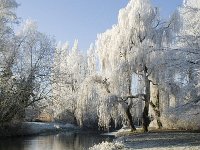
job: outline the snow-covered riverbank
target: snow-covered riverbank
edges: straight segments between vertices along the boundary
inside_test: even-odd
[[[65,131],[71,131],[80,129],[76,126],[72,124],[66,124],[56,123],[52,123],[34,122],[21,122],[23,123],[14,124],[7,126],[2,127],[0,132],[0,136],[19,136],[30,135],[34,135],[39,134],[52,132]]]
[[[177,131],[165,131],[161,132],[157,132],[141,133],[137,133],[129,135],[126,135],[116,138],[113,143],[109,142],[104,142],[97,145],[95,145],[89,150],[105,150],[103,149],[110,150],[133,150],[138,149],[161,150],[168,149],[173,150],[177,149],[192,150],[196,150],[200,149],[200,133],[191,132]]]
[[[116,143],[108,142],[103,142],[103,143],[96,145],[95,145],[88,150],[131,150],[140,149],[142,148],[138,148],[132,147],[133,148],[129,147],[126,147],[123,143],[115,142]],[[143,148],[141,149],[143,150],[199,150],[200,148],[200,146],[173,146],[165,147],[159,146],[161,147],[149,147]]]

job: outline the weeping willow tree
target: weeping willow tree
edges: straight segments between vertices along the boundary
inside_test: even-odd
[[[160,23],[159,13],[157,8],[152,7],[149,0],[133,0],[129,2],[126,8],[120,10],[118,18],[118,24],[114,25],[112,29],[108,30],[104,33],[100,34],[97,41],[97,49],[101,65],[101,71],[109,78],[111,85],[112,93],[114,93],[123,99],[126,104],[126,100],[133,101],[127,105],[126,113],[132,106],[131,103],[134,103],[136,98],[144,99],[144,107],[142,115],[143,121],[143,127],[144,131],[148,131],[148,126],[150,122],[148,114],[149,110],[150,100],[150,82],[152,82],[149,76],[150,76],[153,70],[153,66],[151,64],[152,60],[157,56],[152,54],[152,52],[163,48],[163,43],[169,43],[171,37],[170,33],[173,29],[173,20],[165,24]],[[138,87],[138,91],[137,95],[133,95],[131,91],[132,86],[135,86],[132,80],[133,72],[140,76],[143,84],[140,84],[141,87]],[[130,113],[126,116],[132,121]]]

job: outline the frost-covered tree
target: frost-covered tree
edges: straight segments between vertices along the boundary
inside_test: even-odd
[[[78,43],[76,40],[71,51],[67,50],[61,46],[57,48],[54,59],[54,79],[55,83],[53,86],[54,94],[57,99],[56,103],[60,105],[63,109],[68,109],[75,115],[79,125],[83,126],[90,122],[96,122],[98,117],[98,125],[108,129],[113,121],[117,125],[121,123],[125,123],[129,125],[133,131],[135,129],[133,121],[136,117],[143,117],[143,127],[144,131],[148,131],[148,127],[150,122],[149,115],[153,115],[155,122],[159,128],[163,126],[160,117],[165,114],[172,108],[178,107],[192,99],[198,98],[198,64],[199,60],[198,55],[198,14],[199,8],[194,4],[198,1],[192,0],[185,1],[183,6],[170,16],[169,21],[162,21],[159,16],[159,9],[152,6],[149,0],[131,0],[125,8],[120,10],[117,23],[110,29],[99,35],[95,46],[91,46],[87,53],[87,60],[78,50]],[[97,64],[101,64],[97,72]],[[96,54],[100,60],[96,61]]]
[[[98,125],[108,129],[113,121],[117,127],[117,124],[128,124],[132,130],[136,130],[133,123],[134,119],[142,117],[144,131],[148,131],[148,127],[150,122],[150,115],[152,115],[157,127],[162,127],[162,123],[161,118],[163,114],[170,115],[169,110],[178,108],[190,100],[198,98],[199,59],[198,52],[199,48],[198,21],[199,15],[198,0],[185,0],[183,6],[173,13],[167,21],[160,20],[159,9],[152,6],[149,0],[131,0],[126,7],[119,11],[118,22],[110,29],[103,33],[98,35],[95,46],[91,46],[87,53],[87,60],[78,50],[78,43],[76,40],[71,51],[69,50],[65,51],[63,47],[58,48],[54,58],[54,78],[55,83],[54,92],[60,106],[71,111],[76,117],[78,124],[82,126],[95,123],[98,119]],[[98,55],[98,61],[95,59]]]
[[[44,34],[39,32],[36,27],[36,24],[30,21],[27,21],[20,31],[16,35],[14,32],[10,33],[9,45],[5,45],[5,49],[1,53],[2,60],[1,63],[1,76],[0,74],[1,87],[0,91],[1,95],[0,97],[1,103],[1,116],[0,120],[3,122],[10,122],[13,118],[18,117],[17,119],[24,119],[25,115],[25,109],[29,106],[33,106],[37,102],[48,98],[49,94],[50,79],[51,63],[51,57],[54,45],[52,39]],[[10,7],[8,4],[13,4],[14,0],[9,3],[6,3],[5,10]],[[8,11],[4,11],[11,15],[12,13]],[[4,45],[7,41],[3,39]],[[4,2],[9,2],[8,0]]]
[[[69,50],[69,45],[67,41],[65,44],[58,43],[54,53],[54,57],[52,73],[52,86],[53,104],[54,116],[56,116],[60,113],[65,109],[65,101],[67,94],[65,90],[65,81],[68,77],[69,73],[69,71],[67,67],[67,62]]]
[[[17,17],[15,13],[15,9],[16,9],[18,5],[15,0],[1,0],[0,3],[0,115],[0,123],[6,122],[12,120],[12,119],[15,115],[15,109],[16,100],[13,98],[14,92],[15,87],[13,86],[15,82],[14,76],[12,72],[13,67],[16,54],[17,48],[14,41],[15,41],[13,26],[17,21]]]
[[[15,0],[1,0],[0,3],[0,50],[1,52],[5,50],[2,50],[8,46],[7,43],[12,38],[11,34],[12,36],[14,33],[13,28],[13,24],[17,23],[17,17],[15,13],[15,9],[16,9],[18,5]]]
[[[188,101],[194,99],[197,95],[198,87],[196,86],[198,82],[198,54],[198,29],[195,27],[198,26],[198,5],[197,1],[191,1],[187,0],[189,1],[184,1],[183,6],[179,8],[176,12],[172,17],[177,22],[175,28],[179,29],[177,33],[173,33],[175,38],[172,38],[173,42],[169,46],[159,57],[163,59],[162,64],[164,71],[160,72],[161,77],[159,82],[163,85],[163,90],[165,87],[165,91],[168,91],[169,98],[168,106],[172,107],[176,107],[183,104]],[[160,71],[155,70],[158,72]]]
[[[111,81],[111,82],[111,86],[117,86],[113,89],[119,88],[119,91],[112,91],[116,94],[122,97],[126,96],[131,98],[132,96],[131,90],[132,86],[132,78],[133,72],[137,73],[141,75],[144,81],[146,91],[141,90],[139,94],[146,94],[145,99],[145,106],[143,114],[144,121],[143,121],[145,129],[147,131],[148,121],[148,114],[150,94],[149,90],[150,82],[148,79],[147,64],[149,60],[148,55],[148,51],[151,50],[150,46],[154,46],[155,35],[157,23],[157,13],[158,13],[157,9],[153,8],[148,0],[138,1],[140,0],[133,1],[133,0],[129,2],[126,8],[120,10],[118,20],[118,24],[114,25],[112,29],[107,31],[98,37],[97,44],[97,49],[99,56],[103,72],[112,80],[116,72],[119,79]],[[130,100],[129,104],[125,104],[128,103],[124,101],[125,112],[128,112],[127,115],[130,124],[132,124],[132,117],[130,113],[130,110],[135,100]],[[125,100],[129,100],[126,97]],[[132,97],[136,98],[135,96]]]
[[[75,111],[77,106],[78,94],[82,83],[86,76],[87,70],[86,71],[87,65],[87,64],[85,56],[81,54],[81,53],[78,48],[78,42],[76,39],[71,50],[70,51],[68,43],[64,44],[57,47],[54,57],[53,76],[53,102],[54,111],[54,116],[56,117],[61,113],[65,111],[68,111],[75,115]]]
[[[13,72],[14,72],[19,83],[18,90],[20,95],[18,99],[21,101],[21,105],[25,108],[35,103],[40,101],[40,103],[42,106],[46,105],[44,100],[48,100],[50,95],[49,96],[50,88],[49,89],[50,83],[51,67],[52,59],[51,61],[53,51],[54,49],[54,40],[50,37],[42,33],[37,30],[37,25],[34,21],[27,20],[19,32],[18,32],[16,36],[17,40],[16,41],[19,46],[16,56],[15,64],[13,68]]]
[[[76,105],[77,105],[75,114],[77,119],[78,124],[81,126],[86,126],[92,128],[97,128],[98,126],[97,113],[97,109],[98,101],[101,95],[100,96],[99,89],[100,89],[98,84],[96,80],[101,81],[101,79],[99,80],[97,79],[102,78],[97,75],[97,62],[95,48],[93,44],[92,43],[87,51],[87,55],[85,67],[85,76],[83,81],[80,86],[80,88],[78,92],[77,101]]]
[[[198,105],[199,99],[199,45],[199,11],[199,5],[200,7],[199,1],[195,0],[185,0],[182,6],[178,9],[177,14],[177,18],[180,26],[180,30],[177,34],[170,48],[170,50],[165,53],[166,58],[164,62],[168,62],[167,71],[172,75],[165,76],[165,81],[169,84],[165,84],[165,86],[168,91],[168,95],[167,99],[169,99],[168,104],[167,102],[168,108],[167,106],[166,112],[163,112],[163,119],[165,122],[166,126],[174,128],[183,127],[181,128],[193,129],[197,128],[199,120],[198,110],[199,104]],[[193,122],[193,124],[186,123]],[[190,118],[190,122],[188,119],[186,118]]]
[[[181,49],[180,53],[182,53],[182,57],[181,61],[180,61],[182,69],[181,69],[184,74],[182,75],[188,78],[187,83],[188,81],[187,88],[189,94],[190,92],[189,99],[195,99],[198,95],[199,86],[198,88],[199,78],[199,71],[198,73],[199,67],[199,61],[200,57],[199,53],[200,47],[200,39],[199,41],[200,31],[199,29],[200,25],[199,21],[200,11],[200,5],[199,1],[193,0],[186,0],[180,10],[179,9],[182,25],[182,27],[180,32],[179,35],[178,49]],[[186,56],[184,60],[183,56]]]
[[[136,98],[143,99],[144,101],[144,108],[142,116],[143,118],[143,127],[146,132],[149,124],[149,119],[148,115],[149,109],[150,104],[155,112],[156,111],[159,115],[158,107],[150,101],[151,93],[150,87],[151,88],[150,84],[157,85],[161,88],[159,81],[165,82],[165,78],[158,78],[161,74],[163,75],[166,68],[165,64],[163,60],[165,56],[165,50],[169,49],[169,47],[173,40],[174,34],[178,31],[179,27],[177,24],[177,17],[176,13],[166,22],[162,22],[159,17],[159,13],[158,8],[154,8],[151,4],[149,0],[132,0],[125,8],[120,10],[118,18],[118,24],[114,25],[112,29],[108,30],[104,33],[99,35],[96,45],[100,61],[101,69],[102,72],[106,78],[109,78],[111,93],[112,93],[121,97],[122,101],[117,100],[120,105],[123,101],[125,111],[130,125],[132,121],[132,117],[130,111],[134,105],[137,101]],[[132,87],[133,89],[135,79],[133,77],[136,73],[140,78],[137,95],[132,95]],[[159,119],[158,121],[159,126],[161,126]],[[108,103],[110,101],[104,100]]]
[[[9,72],[10,69],[13,63],[13,58],[15,54],[14,45],[14,36],[13,23],[14,25],[17,21],[17,17],[15,13],[15,9],[16,9],[18,5],[15,0],[1,0],[0,3],[0,57],[1,61],[0,62],[1,72]]]
[[[88,69],[87,70],[89,75],[96,73],[97,69],[97,64],[96,57],[95,48],[93,44],[91,44],[89,50],[88,48],[87,57],[87,65]]]

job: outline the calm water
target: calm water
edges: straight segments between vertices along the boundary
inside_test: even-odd
[[[4,139],[0,139],[0,150],[87,150],[87,149],[95,144],[101,143],[103,141],[112,141],[114,137],[109,136],[106,136],[93,133],[71,133],[67,132],[65,133],[61,133],[53,135],[44,135],[28,137],[8,138]]]

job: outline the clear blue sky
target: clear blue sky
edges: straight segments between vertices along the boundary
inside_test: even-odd
[[[117,17],[119,9],[126,6],[129,0],[15,0],[22,5],[20,5],[17,10],[18,17],[21,17],[23,20],[30,19],[37,21],[38,25],[40,31],[55,36],[56,40],[64,42],[69,41],[72,46],[74,39],[79,39],[79,46],[81,50],[85,50],[89,47],[90,43],[95,41],[97,34],[103,32],[117,22]],[[176,7],[182,3],[182,0],[153,0],[153,5],[161,7],[161,14],[165,17],[169,16],[170,13],[174,11]]]

